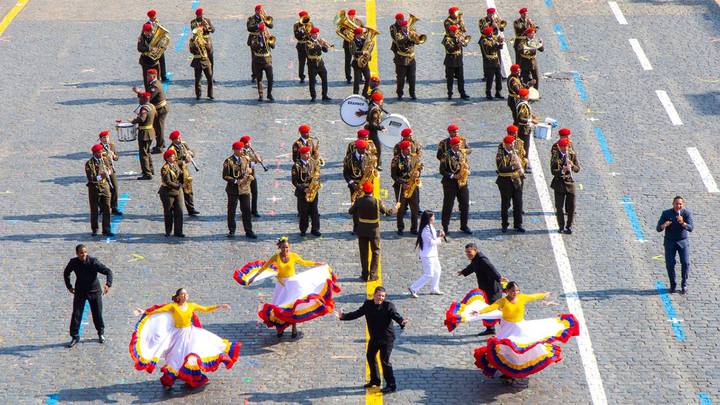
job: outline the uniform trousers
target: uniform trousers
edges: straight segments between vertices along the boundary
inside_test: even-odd
[[[139,157],[141,169],[142,174],[146,176],[150,176],[154,175],[154,170],[151,155],[151,149],[152,139],[146,140],[138,137],[139,152]]]
[[[511,111],[511,112],[513,119],[513,124],[518,127],[517,111],[516,107],[518,99],[509,95],[508,94],[507,104]]]
[[[194,68],[195,90],[196,98],[201,98],[201,77],[203,73],[207,82],[207,97],[213,97],[213,72],[211,67],[204,67],[199,66]]]
[[[531,59],[521,58],[520,61],[521,73],[523,82],[527,83],[533,79],[536,81],[534,87],[539,90],[539,83],[540,79],[538,73],[538,66],[536,58]]]
[[[444,232],[448,234],[448,228],[455,201],[457,199],[459,206],[461,228],[467,228],[469,205],[469,192],[467,186],[461,187],[458,184],[456,180],[442,181],[443,189],[443,198],[442,217],[441,221]]]
[[[307,54],[306,49],[304,44],[296,44],[296,48],[298,56],[298,76],[301,80],[305,80],[305,65],[307,61]]]
[[[252,232],[251,202],[251,198],[250,194],[240,194],[227,193],[228,198],[227,217],[228,228],[230,233],[235,233],[236,229],[236,222],[235,218],[237,207],[239,202],[244,230],[247,233]]]
[[[523,194],[522,186],[516,187],[510,177],[499,177],[496,182],[498,186],[501,196],[501,215],[502,227],[506,229],[509,225],[509,216],[508,211],[512,201],[513,213],[513,227],[518,228],[522,226]]]
[[[401,203],[396,216],[397,227],[398,231],[404,231],[405,227],[404,222],[404,217],[409,207],[411,213],[411,224],[410,229],[414,232],[418,232],[418,218],[420,197],[418,188],[416,188],[411,197],[408,199],[401,194],[400,195],[401,189],[400,185],[394,185],[396,196],[396,200]]]
[[[495,93],[499,95],[502,88],[502,79],[500,66],[493,63],[484,63],[483,67],[486,89],[486,96],[491,96],[492,83],[494,78],[495,84]]]
[[[159,192],[160,197],[163,207],[165,230],[165,234],[168,235],[174,230],[174,235],[183,235],[183,212],[182,208],[183,204],[183,193],[181,192],[176,195],[170,194],[167,190],[161,189]]]
[[[111,199],[109,193],[99,192],[91,187],[89,189],[89,197],[91,228],[93,232],[97,232],[98,228],[98,216],[100,211],[102,215],[102,233],[105,234],[111,232]]]
[[[166,116],[168,112],[167,107],[157,108],[157,113],[154,120],[153,126],[155,133],[155,138],[156,142],[155,144],[155,148],[164,149],[165,147],[164,135],[165,121]]]
[[[361,275],[363,279],[377,279],[378,275],[377,276],[378,265],[380,258],[380,241],[379,237],[368,237],[358,236],[358,239],[360,255],[362,271]],[[370,253],[373,254],[371,258],[369,257]]]
[[[111,200],[110,204],[113,211],[117,210],[118,202],[118,185],[117,176],[114,170],[113,170],[110,176],[110,184],[112,185],[111,190]]]
[[[303,192],[302,196],[298,196],[297,198],[299,217],[299,232],[306,233],[310,221],[312,225],[311,228],[312,233],[320,230],[318,204],[319,196],[316,195],[315,199],[311,202],[307,202]]]
[[[328,92],[327,71],[323,61],[316,62],[309,60],[308,61],[309,90],[312,99],[316,99],[316,90],[317,76],[319,76],[321,80],[322,92],[322,97],[326,99]]]
[[[447,92],[448,96],[452,96],[453,92],[452,88],[453,88],[454,79],[457,79],[457,85],[458,91],[461,96],[465,95],[464,80],[464,70],[463,65],[456,67],[445,66],[445,74],[446,78]]]
[[[396,64],[396,76],[397,80],[396,89],[396,93],[398,97],[402,97],[404,94],[404,89],[406,78],[409,86],[409,95],[414,98],[415,94],[416,74],[416,63],[413,59],[413,61],[410,65],[404,66],[400,64]]]
[[[250,184],[251,198],[251,211],[254,215],[258,213],[257,205],[258,197],[258,193],[257,180],[254,178]],[[253,175],[254,177],[254,172]]]
[[[573,224],[575,207],[575,194],[564,191],[560,191],[554,190],[554,195],[556,211],[556,218],[560,229],[571,228]],[[565,214],[567,214],[567,223],[565,220]]]
[[[261,98],[263,95],[263,86],[262,82],[263,78],[263,73],[265,73],[267,80],[267,95],[271,96],[272,92],[273,82],[273,69],[271,65],[264,63],[260,63],[253,61],[252,66],[252,70],[254,78],[257,84],[258,94]]]
[[[347,41],[343,41],[344,59],[344,66],[346,81],[348,82],[352,81],[352,54],[349,47],[350,43]]]
[[[362,68],[357,65],[357,60],[352,62],[354,79],[353,84],[353,94],[359,94],[361,76],[364,82],[362,93],[363,97],[367,97],[369,86],[370,72],[369,63]]]

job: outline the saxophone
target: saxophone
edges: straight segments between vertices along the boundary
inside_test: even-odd
[[[351,197],[351,202],[354,203],[357,198],[363,193],[362,186],[365,183],[374,181],[375,178],[380,177],[376,167],[377,165],[377,156],[373,154],[369,153],[365,153],[365,157],[362,162],[362,176],[360,180],[357,185],[358,185],[357,189],[353,193]]]
[[[467,162],[467,156],[466,149],[460,147],[459,154],[459,169],[457,177],[458,185],[461,187],[465,187],[467,184],[470,171],[469,169],[469,165]]]
[[[420,176],[423,168],[423,165],[418,158],[417,154],[410,155],[415,159],[415,163],[413,167],[410,172],[409,178],[407,183],[403,190],[403,198],[410,199],[418,186],[419,188],[422,184]]]
[[[320,180],[320,162],[316,159],[311,158],[310,161],[313,162],[313,170],[311,174],[311,179],[305,196],[306,202],[310,203],[315,200],[318,192],[322,187]]]

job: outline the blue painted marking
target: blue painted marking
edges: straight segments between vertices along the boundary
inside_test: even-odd
[[[607,141],[601,129],[596,127],[595,126],[594,131],[597,139],[603,152],[605,159],[608,164],[614,164],[614,159],[609,148]]]
[[[87,320],[87,316],[89,311],[90,311],[89,306],[89,302],[87,301],[86,300],[85,305],[83,311],[82,318],[81,316],[81,321],[78,332],[78,336],[82,336],[84,328],[84,324]]]
[[[192,9],[193,11],[197,9],[199,6],[200,1],[198,0],[193,0],[192,3]]]
[[[178,42],[176,46],[176,51],[179,52],[181,51],[185,42],[185,39],[189,33],[189,27],[185,26],[180,36],[180,40]]]
[[[638,241],[645,241],[644,234],[638,217],[634,209],[634,204],[629,196],[623,196],[623,204],[624,208],[632,227]]]
[[[700,405],[712,405],[712,401],[708,393],[702,392],[701,391],[698,395],[700,401]]]
[[[578,92],[579,97],[581,101],[587,101],[587,93],[581,77],[579,73],[575,71],[574,73],[573,71],[573,77],[576,88]]]
[[[665,310],[671,323],[674,334],[678,341],[685,341],[685,337],[683,329],[680,322],[677,318],[677,314],[675,311],[665,285],[663,281],[656,281],[656,289],[660,295]]]
[[[46,405],[56,405],[58,401],[59,395],[60,394],[55,393],[53,394],[49,394],[47,397]]]
[[[545,6],[549,8],[550,8],[554,5],[553,4],[552,0],[545,0]]]
[[[562,31],[560,24],[555,24],[554,29],[555,32],[558,37],[561,51],[565,51],[569,50],[569,45],[565,36],[563,32]]]
[[[119,211],[124,212],[127,202],[130,198],[128,193],[124,193],[119,196],[118,201],[118,207],[117,207]],[[111,220],[111,232],[117,233],[118,226],[123,217],[121,216],[113,216]],[[115,238],[106,238],[111,240]]]
[[[173,72],[168,71],[166,75],[167,79],[168,79],[167,82],[166,82],[162,84],[164,92],[168,93],[168,87],[169,85],[172,81],[173,76]]]

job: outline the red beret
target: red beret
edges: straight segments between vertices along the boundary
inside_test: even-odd
[[[408,24],[409,24],[407,20],[403,20],[398,24],[401,26],[408,26]]]
[[[310,132],[311,131],[311,127],[310,126],[306,124],[303,124],[299,126],[298,131],[302,134],[306,134]]]
[[[404,19],[404,14],[402,13],[398,13],[395,15],[395,19],[397,20],[401,20]]]
[[[308,14],[308,12],[304,10],[301,10],[299,13],[299,17],[307,16]]]
[[[518,64],[512,64],[510,68],[511,72],[519,72],[520,70],[520,65]]]
[[[494,31],[492,27],[486,27],[482,30],[482,34],[487,36],[492,35]]]
[[[452,25],[447,29],[452,32],[458,31],[456,30],[458,29],[457,25]]]
[[[175,130],[170,133],[169,138],[171,140],[175,140],[179,138],[180,138],[181,134],[180,131],[176,130]]]
[[[299,150],[300,154],[305,154],[310,152],[311,151],[311,147],[309,146],[302,146]]]
[[[358,138],[362,138],[370,136],[369,135],[369,131],[366,129],[359,129],[357,133]]]
[[[519,8],[519,13],[521,14],[529,12],[528,11],[528,9],[524,7],[520,9]]]
[[[264,23],[260,23],[258,26],[258,30],[261,31],[263,31],[265,29],[265,25]]]
[[[196,16],[199,16],[203,14],[203,9],[201,8],[197,8],[195,12]]]
[[[151,31],[152,31],[152,24],[148,23],[145,23],[142,28],[144,32]]]
[[[364,150],[365,149],[369,146],[368,145],[367,141],[360,139],[359,139],[355,141],[355,144],[356,148]]]
[[[563,147],[567,147],[570,143],[570,142],[569,138],[565,137],[563,138],[561,138],[558,142],[558,146]]]
[[[168,149],[168,150],[164,152],[163,157],[166,160],[168,160],[170,156],[176,155],[175,154],[175,150],[173,149]]]
[[[105,130],[104,130],[99,133],[99,137],[102,137],[109,136],[110,132],[111,131]]]
[[[157,13],[156,10],[152,9],[147,12],[147,16],[150,18],[154,18],[155,17]]]
[[[378,83],[380,82],[380,78],[377,76],[371,76],[370,81],[373,82],[378,82]]]
[[[460,137],[451,137],[449,140],[450,145],[455,145],[460,144],[462,140],[461,139]]]
[[[358,35],[356,34],[362,34],[364,32],[363,29],[364,28],[359,27],[354,29],[354,34]]]
[[[102,151],[104,149],[103,145],[99,144],[94,144],[91,149],[92,152],[94,153]]]
[[[567,128],[561,128],[558,133],[559,133],[560,136],[562,136],[566,137],[571,135],[571,130]]]
[[[320,32],[320,29],[317,27],[313,27],[310,32],[311,34],[315,34]]]
[[[148,69],[147,72],[149,74],[153,74],[157,75],[158,73],[157,69],[151,68],[152,69]]]
[[[240,138],[240,142],[244,143],[246,145],[250,142],[252,138],[248,135],[244,135]]]
[[[514,125],[508,125],[506,129],[507,134],[517,134],[518,130],[518,127]]]
[[[139,97],[143,98],[147,98],[147,99],[151,98],[152,94],[148,92],[143,92],[139,94]]]
[[[232,144],[232,149],[235,150],[240,150],[244,149],[245,145],[242,141],[237,141]]]
[[[447,128],[448,131],[456,131],[460,128],[455,124],[450,124]]]
[[[263,8],[263,5],[262,4],[258,4],[255,6],[255,10],[257,11]]]
[[[410,149],[412,145],[410,141],[405,140],[401,142],[400,143],[400,148],[401,150],[405,150]]]
[[[455,6],[453,6],[449,8],[448,13],[451,14],[452,14],[459,10],[459,7]]]
[[[496,11],[496,9],[494,8],[487,8],[486,12],[489,14],[491,13],[495,13]]]
[[[368,181],[369,182],[365,182],[362,186],[364,192],[367,193],[372,193],[374,189],[374,185],[373,183]]]
[[[530,27],[525,30],[525,34],[535,33],[537,31],[534,28]]]
[[[372,94],[372,100],[375,102],[379,102],[383,100],[383,94],[379,91]]]
[[[511,144],[511,143],[515,142],[515,137],[511,135],[504,136],[503,143],[507,144]]]
[[[411,136],[412,132],[411,128],[404,128],[401,132],[401,136],[403,137],[407,137]]]
[[[354,15],[356,14],[356,10],[354,9],[350,9],[347,11],[347,15],[355,16]]]
[[[527,88],[523,88],[518,91],[518,95],[522,97],[527,97],[529,94],[529,90]]]

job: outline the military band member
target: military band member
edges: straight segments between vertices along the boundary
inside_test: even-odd
[[[544,52],[544,47],[541,41],[535,41],[541,43],[538,48],[529,45],[529,42],[534,40],[535,32],[535,28],[528,28],[525,34],[526,38],[522,42],[520,46],[520,57],[519,62],[521,69],[523,80],[525,82],[529,82],[533,80],[535,89],[539,89],[539,79],[537,59],[536,57],[537,51]]]
[[[307,11],[301,10],[299,13],[299,20],[294,24],[293,29],[294,36],[297,41],[296,48],[298,56],[298,76],[301,83],[304,83],[305,77],[305,66],[307,59],[307,50],[306,48],[313,25],[310,21],[310,17]]]
[[[195,28],[199,31],[193,31],[194,35],[189,40],[189,50],[192,55],[191,67],[194,69],[194,85],[196,100],[201,99],[201,78],[204,73],[207,83],[207,95],[209,99],[213,100],[213,66],[211,58],[212,52],[212,42],[205,40],[204,44],[199,43],[198,40],[202,34],[199,30],[203,28]]]
[[[530,139],[532,132],[533,125],[537,123],[537,119],[535,117],[529,104],[529,89],[522,89],[518,92],[520,99],[516,106],[518,126],[518,137],[522,140],[525,153],[525,156],[529,156]],[[526,172],[531,174],[531,167],[528,165]]]
[[[517,104],[520,100],[519,91],[524,88],[527,88],[535,84],[532,80],[528,83],[523,82],[521,72],[521,68],[519,64],[514,64],[510,66],[511,75],[507,78],[508,96],[508,107],[510,108],[512,115],[514,124],[518,126],[517,117],[517,109],[516,111]]]
[[[311,29],[309,39],[305,45],[306,49],[308,69],[310,96],[311,94],[311,101],[316,101],[316,83],[318,74],[321,80],[322,92],[322,101],[330,101],[331,99],[328,95],[328,84],[327,73],[322,54],[329,52],[329,46],[327,42],[319,38],[320,29],[316,26]]]
[[[96,237],[98,229],[98,213],[100,210],[102,217],[102,234],[111,237],[115,235],[111,232],[111,186],[109,181],[110,175],[110,170],[107,162],[104,157],[104,147],[100,144],[95,144],[91,149],[93,157],[88,160],[85,165],[85,171],[87,182],[90,212],[90,218],[92,235]]]
[[[345,157],[343,163],[343,176],[347,184],[351,198],[356,191],[361,187],[360,180],[364,176],[363,167],[363,160],[367,158],[368,148],[368,141],[361,139],[357,139],[354,143],[354,148],[348,148],[348,152]]]
[[[353,77],[352,75],[354,70],[352,67],[352,53],[350,47],[352,41],[343,40],[343,46],[345,59],[344,60],[344,64],[346,80],[347,84],[351,84],[353,81]],[[364,25],[360,19],[356,17],[356,10],[352,9],[349,9],[346,15],[348,19],[362,29]]]
[[[526,39],[525,33],[527,29],[531,27],[537,30],[539,27],[535,25],[531,19],[527,15],[529,9],[522,7],[519,11],[520,17],[513,22],[513,26],[515,34],[514,48],[515,50],[515,59],[516,63],[519,63],[521,59],[520,51],[522,42]]]
[[[136,118],[130,122],[138,125],[138,134],[139,158],[142,175],[136,179],[141,180],[150,180],[154,174],[154,170],[152,160],[150,147],[155,136],[155,131],[153,125],[156,114],[156,109],[150,102],[151,93],[147,92],[139,93],[140,107]]]
[[[493,35],[497,36],[500,32],[504,32],[507,22],[498,16],[495,8],[486,8],[486,16],[479,19],[479,28],[482,33],[483,28],[489,27],[493,29]]]
[[[371,58],[371,54],[374,44],[368,45],[368,50],[363,50],[367,40],[367,35],[362,35],[365,33],[365,29],[361,28],[356,28],[354,32],[354,39],[350,44],[350,50],[353,57],[352,63],[354,80],[353,83],[353,94],[359,94],[360,83],[360,79],[362,76],[363,84],[363,90],[361,94],[365,95],[368,94],[370,71],[369,64]],[[368,61],[362,68],[358,63],[361,56],[366,56]]]
[[[151,153],[156,154],[162,153],[165,147],[164,134],[165,120],[166,116],[169,111],[167,100],[160,81],[157,78],[158,73],[156,69],[150,69],[147,71],[148,79],[148,89],[147,91],[150,95],[150,102],[155,108],[156,114],[154,118],[153,123],[156,144],[152,149]],[[142,91],[136,87],[132,89],[139,95]]]
[[[473,234],[468,225],[469,201],[469,193],[467,184],[461,185],[457,179],[463,174],[461,173],[463,164],[467,165],[467,152],[464,159],[462,156],[464,151],[461,150],[462,146],[462,138],[456,136],[449,139],[449,148],[441,160],[439,171],[442,176],[443,198],[442,216],[441,220],[443,231],[447,234],[450,221],[455,201],[457,198],[460,214],[460,230],[467,234]]]
[[[396,39],[398,33],[399,33],[402,22],[406,20],[403,13],[397,13],[395,16],[395,21],[389,28],[389,33],[391,40],[391,50],[396,57],[397,48]]]
[[[258,197],[258,192],[257,179],[255,167],[263,162],[260,156],[254,150],[251,145],[252,138],[248,135],[244,135],[239,139],[244,145],[244,154],[248,159],[253,179],[250,183],[251,201],[251,210],[253,217],[261,217],[258,211],[257,205]]]
[[[458,137],[460,140],[460,148],[466,151],[468,155],[472,153],[471,149],[468,146],[465,137],[459,135],[459,127],[455,124],[450,124],[447,128],[448,133],[449,137],[442,140],[438,145],[436,154],[436,158],[441,162],[445,157],[450,148],[450,146],[452,139]]]
[[[417,234],[419,206],[420,201],[419,188],[416,186],[412,194],[409,198],[405,198],[405,191],[409,184],[409,180],[414,169],[422,170],[422,165],[420,156],[411,152],[413,144],[409,141],[405,140],[399,143],[400,153],[393,157],[391,164],[391,176],[393,180],[393,186],[399,206],[397,214],[397,231],[398,235],[403,235],[405,226],[404,221],[404,216],[409,206],[411,213],[411,217],[410,234]]]
[[[222,174],[223,178],[226,182],[226,193],[228,197],[227,216],[228,232],[227,237],[232,238],[235,236],[236,226],[235,216],[238,203],[239,201],[242,217],[243,226],[246,236],[251,239],[256,239],[257,237],[252,229],[251,198],[250,193],[250,183],[253,179],[249,160],[244,152],[245,146],[243,142],[239,141],[232,144],[233,154],[224,161]]]
[[[163,207],[165,231],[165,236],[169,237],[174,230],[174,236],[179,237],[186,237],[183,233],[183,212],[182,208],[183,194],[183,172],[177,163],[175,149],[168,149],[163,155],[165,163],[161,169],[161,186],[158,191]]]
[[[355,233],[357,233],[362,271],[361,276],[361,281],[378,281],[378,276],[377,272],[380,259],[380,213],[387,215],[393,215],[395,212],[394,208],[388,208],[378,199],[372,195],[374,186],[372,182],[366,182],[361,186],[365,194],[355,200],[348,212],[358,221]],[[372,257],[368,258],[370,252]]]
[[[300,149],[304,146],[310,147],[311,155],[312,159],[319,159],[320,155],[319,150],[319,143],[318,139],[312,136],[311,131],[312,129],[310,125],[302,124],[297,128],[300,136],[292,145],[292,157],[293,163],[297,163],[301,157]]]
[[[150,44],[153,37],[153,26],[149,23],[145,23],[142,28],[142,32],[138,38],[137,43],[137,51],[140,52],[139,63],[141,65],[144,88],[147,91],[149,85],[147,73],[148,69],[159,69],[159,62],[149,56],[149,52],[151,51]]]
[[[506,127],[506,135],[513,136],[515,139],[515,146],[519,149],[523,149],[524,152],[524,144],[523,140],[518,137],[518,127],[514,125],[510,125]],[[498,150],[499,148],[503,145],[499,145]],[[526,157],[527,159],[527,155],[525,155]]]
[[[399,24],[399,29],[393,37],[393,45],[395,45],[395,54],[394,61],[396,68],[396,93],[399,100],[401,100],[404,94],[404,89],[406,78],[409,86],[409,94],[412,100],[416,100],[415,88],[416,80],[416,65],[415,56],[416,34],[409,33],[408,21],[402,20]]]
[[[273,80],[273,72],[271,50],[276,45],[269,43],[265,23],[260,23],[258,27],[259,34],[253,37],[250,45],[253,53],[252,64],[252,70],[257,84],[258,96],[258,101],[262,101],[263,97],[263,86],[262,81],[264,72],[267,77],[267,100],[274,101],[272,94]]]
[[[312,148],[306,145],[299,148],[300,159],[294,163],[292,170],[292,183],[295,188],[295,195],[297,199],[297,203],[299,216],[299,228],[301,236],[305,236],[308,228],[308,222],[311,222],[311,234],[318,237],[321,236],[318,206],[318,201],[319,195],[316,191],[315,198],[310,202],[307,201],[307,192],[311,185],[313,178],[313,174],[317,172],[319,175],[320,164],[317,159],[311,158]]]
[[[558,132],[559,140],[554,143],[551,147],[550,153],[551,157],[557,154],[559,150],[559,141],[565,138],[568,139],[568,150],[575,153],[574,147],[573,146],[573,142],[570,138],[571,134],[571,130],[567,128],[561,128]]]
[[[444,21],[445,36],[454,36],[456,33],[449,28],[454,25],[463,33],[466,31],[466,27],[465,27],[459,7],[455,6],[451,6],[448,11],[448,16]]]
[[[202,7],[195,10],[196,18],[190,21],[191,32],[195,30],[196,28],[201,27],[203,32],[202,33],[204,39],[208,47],[207,52],[208,59],[210,63],[210,71],[213,76],[215,72],[214,55],[214,48],[212,45],[212,39],[211,34],[215,32],[215,28],[209,19],[204,16]],[[211,79],[206,75],[206,79],[210,82]]]
[[[158,60],[158,67],[160,75],[162,82],[168,82],[169,80],[167,74],[164,52]],[[146,23],[151,24],[152,28],[152,34],[154,34],[157,27],[160,23],[157,18],[157,14],[156,10],[150,10],[146,13],[149,19]]]
[[[370,104],[374,103],[372,96],[376,93],[381,92],[380,87],[379,87],[381,82],[379,76],[371,76],[370,79],[369,86],[369,90],[367,96],[365,96],[367,100]]]
[[[345,155],[345,159],[352,155],[356,150],[357,140],[364,140],[367,144],[367,153],[377,156],[377,148],[372,140],[369,139],[369,131],[363,128],[357,131],[357,139],[348,143]]]
[[[446,55],[444,61],[448,99],[452,99],[453,91],[453,81],[457,78],[457,85],[459,94],[462,99],[468,99],[471,97],[465,92],[464,83],[463,49],[467,44],[459,30],[457,25],[451,25],[448,29],[449,33],[445,35],[442,42],[445,48]]]
[[[575,183],[572,174],[580,171],[580,166],[578,161],[576,152],[571,150],[570,139],[567,137],[563,137],[557,142],[558,152],[552,155],[550,163],[551,171],[553,178],[551,183],[551,187],[554,191],[556,212],[556,216],[559,228],[559,232],[563,232],[567,234],[572,234],[572,228],[575,210]],[[567,223],[565,220],[565,214],[567,214]]]
[[[372,97],[373,102],[370,106],[367,116],[367,121],[365,127],[369,132],[369,136],[376,148],[375,152],[377,157],[377,166],[378,170],[382,170],[382,148],[379,140],[378,131],[382,131],[386,129],[381,124],[384,118],[383,101],[383,95],[379,92],[375,92]]]
[[[401,132],[401,141],[396,144],[393,149],[393,158],[401,153],[400,145],[402,141],[406,141],[410,142],[411,148],[410,153],[415,154],[422,155],[422,146],[417,140],[413,138],[412,133],[412,128],[404,128]]]
[[[118,210],[118,185],[117,176],[113,162],[120,160],[114,143],[109,141],[110,131],[104,130],[99,133],[99,142],[103,147],[103,156],[108,165],[110,170],[109,177],[111,192],[111,211],[113,215],[122,216],[122,212]]]
[[[501,196],[501,222],[503,232],[507,232],[509,224],[508,214],[508,210],[512,201],[513,213],[513,226],[516,231],[522,233],[526,231],[522,226],[523,216],[523,186],[525,175],[524,169],[527,164],[527,159],[524,150],[515,143],[515,136],[507,135],[499,146],[496,156],[496,164],[498,176],[496,180]]]
[[[259,29],[259,25],[263,22],[265,28],[269,29],[273,29],[273,24],[268,21],[264,19],[265,12],[262,4],[257,4],[254,9],[254,14],[249,17],[246,22],[246,26],[248,33],[247,46],[250,47],[251,53],[250,51],[251,60],[253,59],[254,53],[251,46],[252,39],[263,33],[261,33]],[[251,79],[254,82],[256,78],[255,73],[253,69]]]
[[[196,216],[200,214],[195,208],[193,186],[193,179],[190,173],[190,166],[194,165],[193,160],[195,155],[188,145],[183,139],[180,131],[176,130],[169,135],[171,143],[167,150],[175,150],[175,161],[182,171],[183,175],[183,194],[185,206],[189,216]]]
[[[502,37],[493,36],[493,28],[489,26],[483,29],[480,41],[481,52],[483,60],[483,68],[486,87],[486,98],[492,101],[491,89],[492,91],[493,78],[495,82],[495,98],[501,99],[504,98],[500,93],[502,89],[502,82],[500,56],[500,51],[503,47],[504,41]]]

